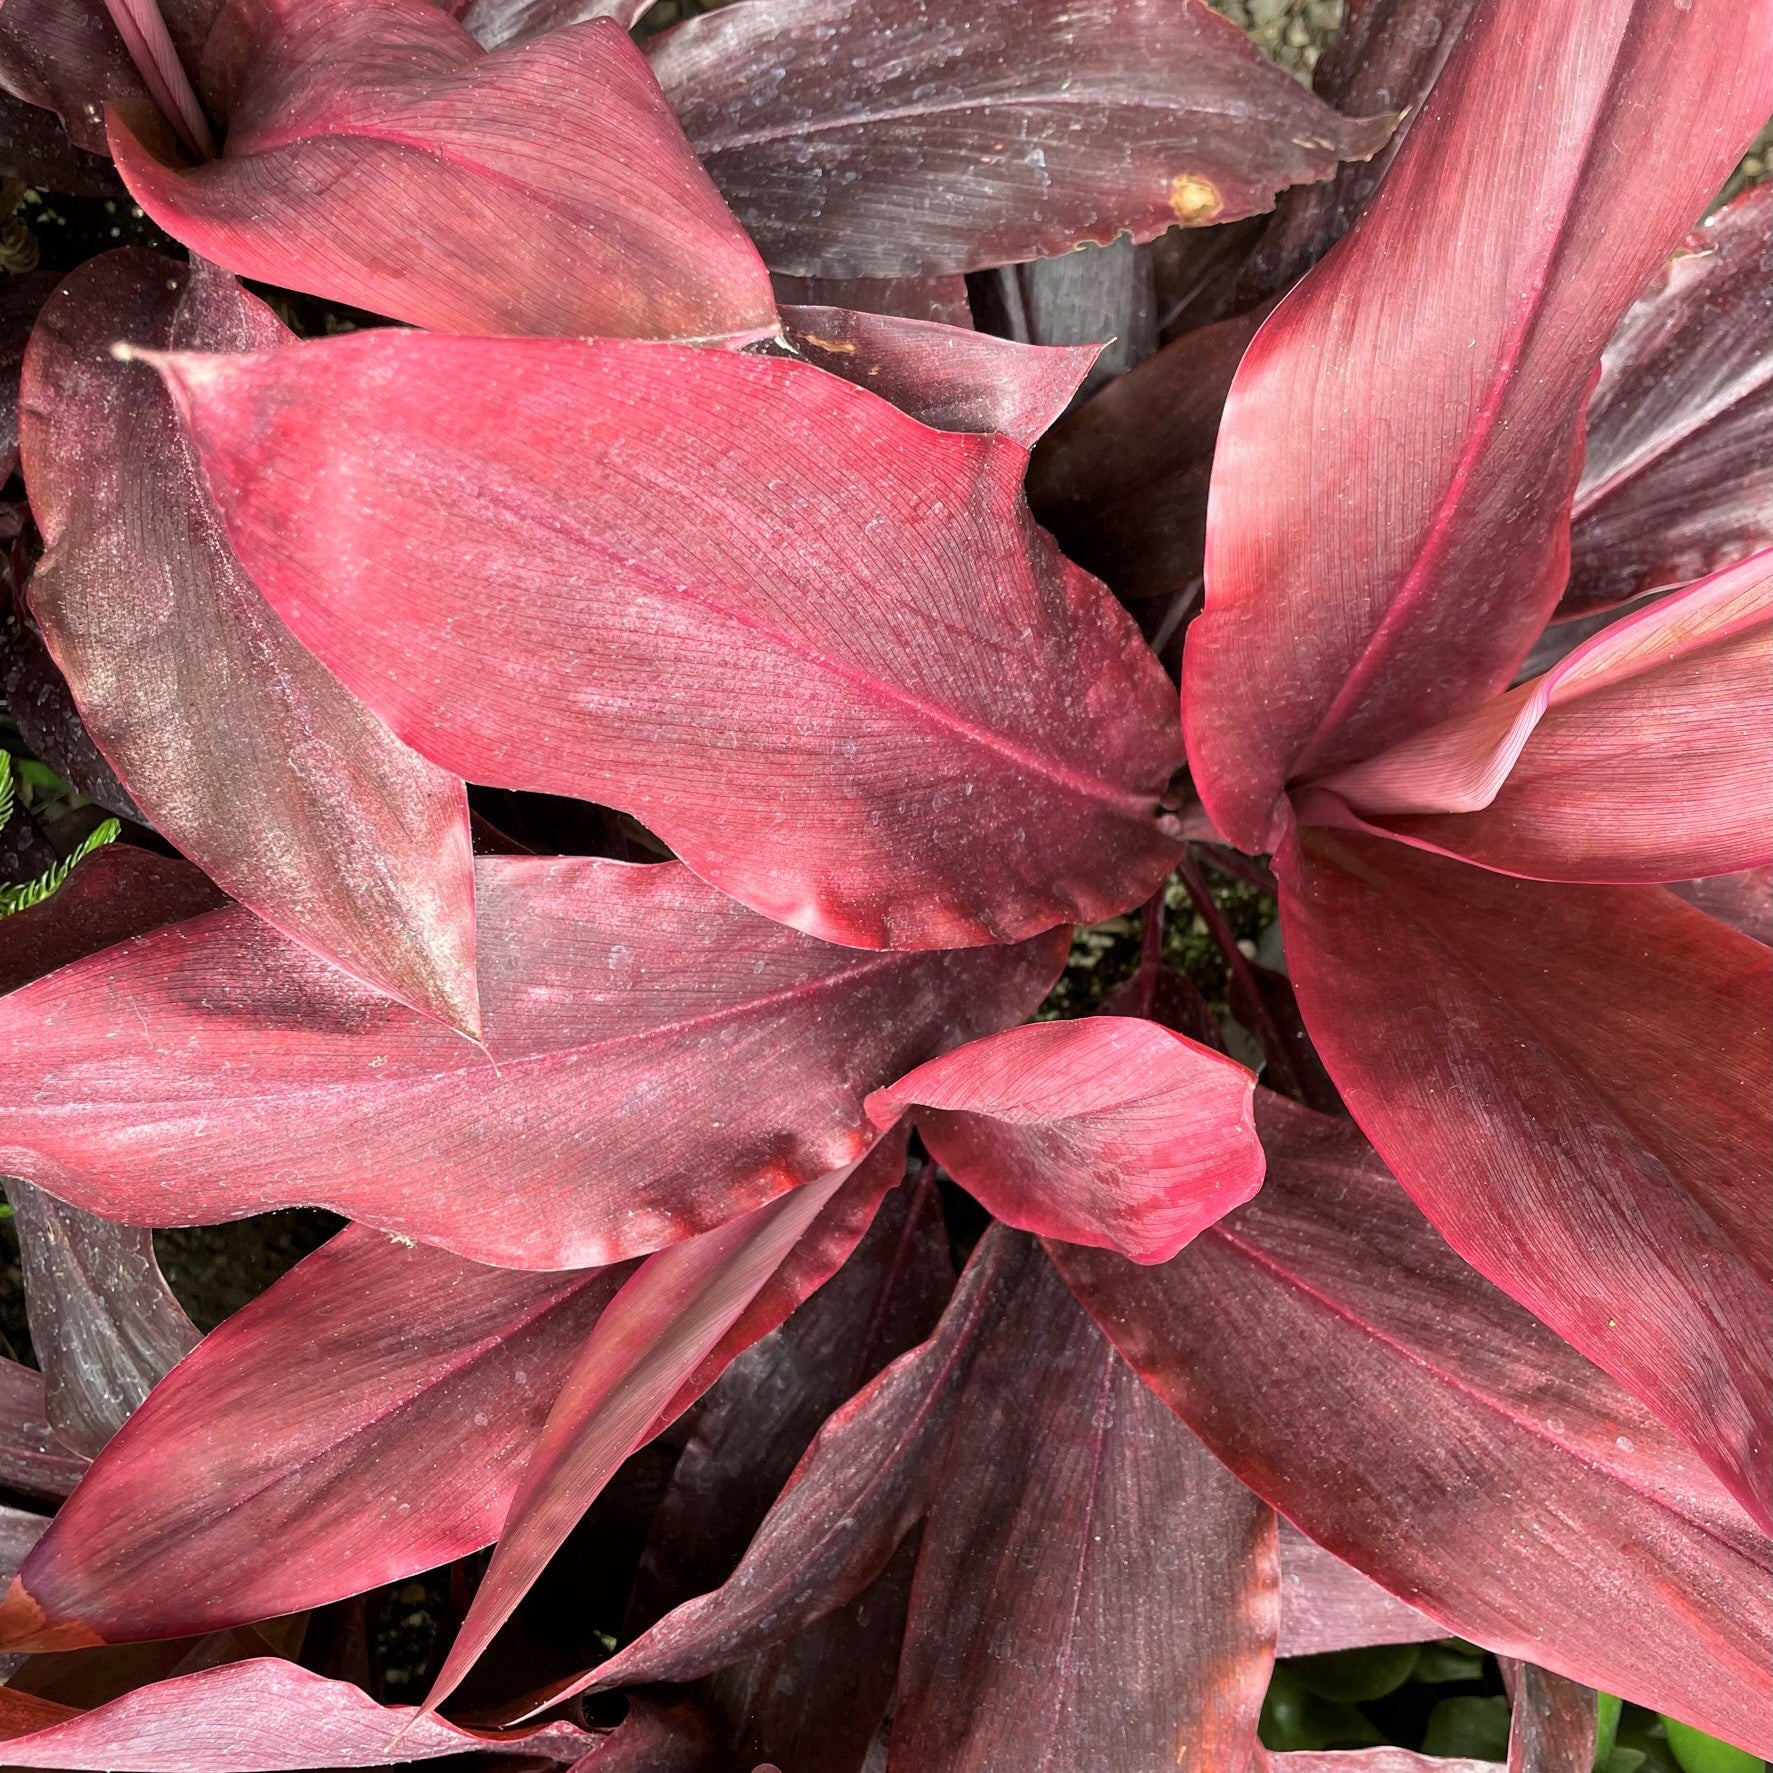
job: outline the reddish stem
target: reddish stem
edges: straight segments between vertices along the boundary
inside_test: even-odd
[[[1178,864],[1177,872],[1210,934],[1224,956],[1233,978],[1241,987],[1250,1015],[1257,1025],[1251,1030],[1267,1055],[1283,1054],[1287,1051],[1284,1036],[1274,1020],[1249,961],[1238,946],[1236,937],[1210,893],[1203,878],[1188,858],[1184,857]]]

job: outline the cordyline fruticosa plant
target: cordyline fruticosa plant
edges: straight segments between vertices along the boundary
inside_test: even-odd
[[[1773,0],[1356,0],[1309,93],[1195,0],[746,0],[634,43],[645,0],[0,0],[0,169],[48,188],[129,195],[190,257],[125,247],[7,291],[18,387],[11,708],[28,744],[127,833],[21,890],[0,932],[0,1131],[42,1370],[0,1368],[5,1552],[0,1648],[28,1655],[0,1696],[7,1764],[239,1773],[470,1755],[486,1766],[929,1773],[1249,1767],[1274,1656],[1459,1634],[1507,1659],[1517,1766],[1566,1773],[1609,1762],[1594,1688],[1665,1714],[1683,1754],[1769,1747],[1769,623],[1773,616],[1773,202],[1751,189],[1692,231],[1773,106]],[[146,1233],[303,1204],[353,1222],[203,1340],[165,1290]],[[645,1554],[608,1656],[522,1636],[520,1607],[600,1493],[653,1474]],[[382,1705],[302,1614],[453,1564],[454,1628],[423,1707]],[[1143,907],[1143,960],[1098,1015],[1035,1021],[1073,931]],[[1223,945],[1248,1070],[1162,944],[1173,878]],[[1275,890],[1285,976],[1237,945],[1201,870]],[[1162,351],[1107,382],[1056,321],[1124,308]],[[1381,1751],[1279,1756],[1298,1773],[1470,1766]],[[349,336],[298,341],[282,291],[366,312]],[[956,1281],[941,1203],[991,1215]],[[567,814],[605,855],[534,853]]]

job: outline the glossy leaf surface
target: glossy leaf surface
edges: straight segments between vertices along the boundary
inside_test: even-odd
[[[136,202],[173,237],[226,269],[441,331],[700,338],[767,333],[776,319],[765,270],[690,150],[635,47],[617,23],[600,18],[487,54],[459,24],[421,0],[235,0],[217,28],[237,77],[222,157],[185,170],[162,163],[117,114],[109,124],[110,148]]]
[[[689,20],[651,46],[651,63],[697,151],[774,270],[803,276],[897,278],[957,272],[1067,252],[1127,232],[1141,242],[1177,223],[1217,222],[1269,208],[1281,187],[1330,175],[1339,158],[1373,153],[1388,134],[1388,120],[1342,118],[1262,60],[1240,31],[1195,0],[987,0],[987,4],[866,6],[859,0],[771,0]]]
[[[1028,1231],[1114,1249],[1141,1262],[1165,1262],[1206,1225],[1251,1196],[1260,1185],[1264,1161],[1251,1116],[1254,1075],[1224,1055],[1149,1021],[1117,1015],[1062,1022],[1031,1023],[954,1049],[870,1096],[867,1110],[879,1125],[910,1111],[930,1153],[997,1218]]]
[[[1243,358],[1221,424],[1208,519],[1205,613],[1189,633],[1184,688],[1191,761],[1203,800],[1220,831],[1249,852],[1273,850],[1288,823],[1280,793],[1289,779],[1353,763],[1504,688],[1561,596],[1568,566],[1568,509],[1581,463],[1581,420],[1593,369],[1612,328],[1721,183],[1773,105],[1773,63],[1759,50],[1773,30],[1773,0],[1698,0],[1688,9],[1646,0],[1495,0],[1473,16],[1377,194],[1340,246],[1280,304]],[[1276,525],[1264,515],[1282,507],[1298,520]]]
[[[1015,1773],[1037,1766],[1107,1766],[1126,1773],[1170,1773],[1181,1747],[1204,1767],[1240,1767],[1255,1747],[1256,1718],[1271,1667],[1277,1612],[1273,1515],[1151,1394],[1071,1297],[1048,1261],[1031,1262],[967,1378],[960,1418],[920,1547],[893,1719],[889,1769]]]
[[[1763,1181],[1772,1144],[1769,1021],[1773,968],[1769,951],[1659,890],[1522,883],[1375,839],[1314,834],[1283,875],[1281,913],[1294,981],[1309,1028],[1350,1108],[1406,1188],[1457,1250],[1682,1433],[1763,1521],[1768,1510],[1769,1200]]]
[[[22,384],[22,454],[33,508],[47,548],[29,584],[29,603],[89,730],[148,821],[240,902],[357,977],[454,1026],[476,1031],[472,865],[463,785],[407,749],[289,635],[230,552],[169,394],[149,365],[115,359],[112,343],[227,351],[276,349],[292,338],[264,304],[200,260],[192,269],[135,248],[88,262],[53,295],[34,333]]]
[[[1540,677],[1329,779],[1300,797],[1302,817],[1335,824],[1332,796],[1406,841],[1519,876],[1596,882],[1655,882],[1742,872],[1773,859],[1773,757],[1760,739],[1773,725],[1773,552],[1772,548],[1611,624]]]
[[[0,1166],[91,1210],[153,1224],[194,1223],[311,1203],[484,1260],[535,1268],[595,1265],[658,1249],[861,1157],[875,1138],[862,1106],[868,1092],[944,1046],[1019,1020],[1039,1002],[1062,966],[1066,940],[1058,933],[1021,946],[887,957],[834,948],[752,915],[675,864],[637,866],[593,859],[486,856],[477,863],[485,1050],[349,980],[238,908],[163,931],[0,1001]]]
[[[1063,1271],[1128,1359],[1234,1471],[1320,1543],[1460,1635],[1749,1742],[1765,1738],[1769,1715],[1769,1544],[1686,1447],[1579,1355],[1451,1253],[1390,1178],[1356,1128],[1262,1093],[1257,1113],[1271,1163],[1262,1193],[1162,1268],[1139,1268],[1107,1253],[1054,1247]]]
[[[808,362],[873,392],[925,424],[940,430],[1000,434],[1028,449],[1065,408],[1098,354],[1095,346],[1046,347],[1022,344],[966,329],[830,307],[787,307],[782,311],[786,338]]]
[[[321,1677],[289,1662],[262,1657],[155,1683],[82,1713],[25,1694],[0,1693],[0,1743],[12,1766],[49,1769],[107,1768],[116,1773],[310,1773],[322,1768],[356,1768],[435,1759],[502,1747],[554,1761],[571,1761],[591,1745],[592,1738],[572,1724],[558,1722],[513,1732],[469,1730],[407,1707],[383,1707],[354,1685]]]
[[[804,363],[634,343],[458,340],[381,332],[250,358],[166,359],[238,555],[295,634],[418,751],[476,781],[587,797],[634,813],[704,878],[769,916],[854,947],[938,947],[1011,939],[1121,911],[1150,893],[1178,847],[1158,803],[1182,757],[1169,682],[1128,617],[1033,524],[1019,495],[1026,455],[1005,441],[931,432],[872,395]],[[467,522],[477,527],[477,584],[439,580],[432,537]],[[347,489],[325,515],[308,498],[317,481]]]
[[[18,1237],[32,1345],[45,1376],[47,1417],[64,1444],[88,1457],[94,1457],[159,1381],[197,1345],[200,1336],[168,1288],[156,1261],[150,1233],[101,1219],[59,1201],[17,1178],[6,1178],[5,1191]]]
[[[1565,617],[1623,602],[1643,592],[1693,579],[1773,542],[1773,464],[1764,443],[1773,413],[1773,187],[1761,184],[1744,192],[1698,229],[1625,317],[1606,350],[1599,384],[1588,405],[1586,462],[1574,506],[1570,580],[1557,611]]]

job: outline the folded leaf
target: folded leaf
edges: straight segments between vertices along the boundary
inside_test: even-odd
[[[920,1546],[892,1727],[890,1767],[939,1773],[1023,1773],[1032,1767],[1111,1767],[1125,1773],[1172,1773],[1182,1749],[1190,1766],[1240,1768],[1256,1747],[1256,1720],[1271,1669],[1278,1608],[1273,1517],[1142,1384],[1071,1297],[1048,1261],[1039,1257],[1028,1269],[968,1376],[956,1431]]]
[[[470,1730],[406,1706],[382,1707],[356,1686],[318,1676],[290,1662],[263,1657],[161,1681],[83,1713],[27,1695],[0,1691],[0,1740],[10,1766],[51,1769],[107,1768],[116,1773],[308,1773],[321,1768],[354,1768],[426,1760],[497,1748],[562,1763],[580,1756],[594,1739],[573,1724],[559,1721],[520,1731]]]
[[[1510,1693],[1512,1707],[1507,1765],[1510,1773],[1591,1773],[1595,1762],[1597,1730],[1597,1699],[1594,1691],[1527,1662],[1514,1663]]]
[[[201,260],[188,268],[141,249],[124,249],[88,262],[59,288],[39,321],[25,365],[21,401],[24,468],[46,551],[29,584],[29,603],[90,731],[147,820],[241,903],[362,980],[452,1025],[477,1033],[471,849],[463,784],[408,750],[288,634],[230,552],[168,391],[148,365],[114,358],[113,342],[226,351],[276,349],[292,337],[261,302]]]
[[[867,1092],[943,1047],[1025,1017],[1057,977],[1067,943],[1058,933],[1018,947],[885,957],[834,948],[752,915],[675,864],[636,866],[594,859],[487,856],[477,861],[484,1051],[348,978],[237,908],[162,931],[0,1000],[0,1166],[92,1211],[144,1224],[199,1223],[312,1203],[485,1260],[538,1269],[605,1264],[685,1238],[860,1157],[875,1138],[862,1106]]]
[[[1760,739],[1773,722],[1773,548],[1611,624],[1538,678],[1334,776],[1300,796],[1301,817],[1334,824],[1334,795],[1371,824],[1415,844],[1507,873],[1546,879],[1650,883],[1743,871],[1773,859],[1773,757]]]
[[[525,1464],[488,1568],[424,1704],[428,1713],[455,1690],[617,1468],[650,1437],[660,1416],[732,1329],[850,1175],[847,1167],[648,1258],[625,1283],[605,1310],[573,1365]]]
[[[1164,1262],[1209,1223],[1250,1197],[1260,1185],[1264,1161],[1250,1113],[1255,1077],[1234,1060],[1149,1021],[1117,1015],[1066,1022],[1035,1022],[978,1040],[929,1062],[868,1098],[868,1112],[883,1126],[909,1110],[930,1153],[995,1216],[1023,1229],[1115,1250],[1142,1262]]]
[[[1218,828],[1246,851],[1273,850],[1287,826],[1281,791],[1289,779],[1354,763],[1505,688],[1562,593],[1567,570],[1569,506],[1581,463],[1581,420],[1593,368],[1614,325],[1720,184],[1773,106],[1773,62],[1759,51],[1773,28],[1773,0],[1697,0],[1687,9],[1653,0],[1500,0],[1475,12],[1374,199],[1338,248],[1281,303],[1243,357],[1221,423],[1208,518],[1205,612],[1189,634],[1183,690],[1191,760],[1201,797]]]
[[[1233,1471],[1320,1543],[1459,1635],[1750,1743],[1767,1738],[1773,1659],[1769,1654],[1770,1546],[1680,1441],[1541,1324],[1457,1259],[1414,1209],[1355,1128],[1262,1092],[1257,1115],[1271,1162],[1263,1192],[1164,1267],[1141,1268],[1104,1252],[1052,1246],[1062,1270],[1126,1357]]]
[[[1173,820],[1154,816],[1182,755],[1169,682],[1128,617],[1031,522],[1019,493],[1026,455],[1003,441],[930,432],[876,397],[804,363],[630,343],[457,340],[379,332],[248,358],[165,358],[239,558],[298,637],[418,751],[478,782],[588,797],[638,816],[700,875],[768,916],[854,947],[941,947],[1009,939],[1118,912],[1146,897],[1175,859]],[[474,584],[437,575],[434,538],[468,524],[477,536]],[[312,507],[314,484],[347,489],[322,514]]]
[[[629,31],[654,0],[470,0],[457,12],[463,26],[484,48],[494,49],[525,42],[591,18],[608,17]]]
[[[926,278],[894,279],[837,279],[792,277],[771,273],[772,288],[779,304],[809,307],[838,307],[853,311],[939,323],[960,328],[972,327],[973,323],[965,276],[957,274]]]
[[[215,30],[225,44],[230,72],[209,78],[235,87],[222,157],[187,169],[163,164],[117,112],[109,120],[109,146],[134,199],[172,236],[226,269],[441,331],[700,338],[771,332],[776,322],[765,269],[693,155],[635,46],[614,20],[596,19],[491,53],[427,0],[234,0]]]
[[[19,373],[29,335],[41,309],[59,281],[53,271],[37,271],[8,276],[0,288],[0,472],[9,477],[17,465]]]
[[[117,196],[123,187],[106,156],[73,146],[54,113],[13,94],[5,84],[19,69],[16,53],[19,40],[17,35],[0,47],[0,175],[43,190],[89,196]],[[103,147],[102,131],[95,126],[88,139]]]
[[[1100,350],[1081,391],[1086,397],[1156,351],[1159,341],[1152,245],[1136,246],[1129,235],[1121,235],[1105,246],[1083,246],[1058,256],[996,268],[984,293],[996,295],[1010,336],[1036,346],[1061,347],[1095,344]]]
[[[1670,889],[1714,918],[1765,944],[1773,945],[1773,868],[1764,867],[1732,875],[1714,876],[1690,881],[1670,883]]]
[[[1385,140],[1390,120],[1342,118],[1263,60],[1240,31],[1196,0],[992,0],[984,4],[874,8],[853,0],[769,0],[688,20],[650,46],[652,64],[694,147],[774,270],[803,276],[897,278],[964,271],[1057,254],[1125,232],[1143,242],[1173,225],[1223,221],[1269,208],[1281,187],[1330,175],[1339,158],[1372,154]]]
[[[121,99],[150,102],[146,86],[105,6],[98,3],[71,5],[65,0],[5,0],[0,19],[0,83],[11,93],[60,117],[74,147],[101,155],[108,152],[102,116],[105,103]]]
[[[63,1443],[90,1458],[96,1455],[146,1397],[151,1388],[199,1343],[199,1334],[169,1290],[157,1264],[150,1233],[107,1221],[60,1202],[16,1178],[5,1178],[5,1191],[18,1235],[31,1342],[45,1376],[47,1416]]]
[[[1602,376],[1588,406],[1586,459],[1574,506],[1570,579],[1558,608],[1561,617],[1607,607],[1663,586],[1690,581],[1773,541],[1773,467],[1764,444],[1773,408],[1773,186],[1753,186],[1698,229],[1622,321],[1603,357]]]
[[[48,1499],[68,1496],[88,1466],[88,1460],[66,1448],[47,1421],[43,1378],[36,1370],[7,1359],[0,1359],[0,1482],[9,1490]]]
[[[1288,1657],[1323,1653],[1380,1644],[1416,1642],[1445,1636],[1445,1627],[1398,1599],[1281,1518],[1279,1525],[1281,1604],[1277,1656]]]
[[[1770,1147],[1769,1004],[1773,999],[1773,954],[1660,890],[1521,883],[1369,837],[1312,835],[1283,872],[1281,912],[1292,976],[1308,1026],[1349,1107],[1391,1168],[1453,1247],[1685,1436],[1759,1519],[1769,1512],[1770,1202],[1764,1183]]]
[[[1047,347],[1022,344],[966,329],[837,308],[789,306],[783,310],[785,337],[807,361],[877,394],[921,422],[939,430],[1001,434],[1028,449],[1065,408],[1098,354],[1095,346]]]

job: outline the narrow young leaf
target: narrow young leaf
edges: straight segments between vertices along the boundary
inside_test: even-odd
[[[162,163],[117,111],[109,117],[109,145],[133,198],[174,238],[229,270],[443,331],[690,338],[755,337],[775,329],[767,272],[692,153],[639,52],[616,21],[599,18],[488,54],[458,23],[424,0],[237,0],[224,19],[232,101],[222,157],[185,169]]]
[[[1225,1056],[1145,1019],[1105,1016],[1067,1022],[1030,1023],[956,1048],[871,1095],[866,1106],[878,1125],[909,1111],[934,1157],[997,1218],[1028,1231],[1118,1250],[1140,1262],[1165,1262],[1205,1226],[1251,1196],[1261,1183],[1264,1161],[1251,1116],[1254,1075]]]
[[[199,1223],[311,1203],[487,1261],[544,1269],[609,1263],[684,1239],[859,1158],[875,1140],[862,1104],[869,1091],[945,1047],[1026,1017],[1058,976],[1068,943],[1060,931],[1018,947],[883,956],[832,947],[749,913],[675,864],[637,866],[595,859],[486,856],[477,861],[484,1051],[346,977],[237,907],[151,935],[0,1000],[0,1166],[92,1211],[146,1224]]]
[[[1159,803],[1182,756],[1171,685],[1128,616],[1033,524],[1020,497],[1025,452],[1001,440],[932,432],[874,396],[804,363],[617,341],[461,340],[380,332],[256,356],[163,358],[240,560],[301,641],[420,752],[478,782],[588,797],[633,812],[703,877],[759,911],[829,940],[861,947],[948,947],[1007,940],[1121,911],[1145,898],[1172,865],[1179,842]],[[438,577],[433,538],[466,525],[476,531],[478,572],[470,586]],[[310,500],[317,483],[343,489],[323,513]]]
[[[1459,1253],[1589,1357],[1689,1441],[1758,1519],[1769,1516],[1770,1372],[1773,1344],[1767,1287],[1773,1232],[1765,1178],[1773,1101],[1769,1031],[1773,954],[1661,890],[1520,882],[1369,837],[1313,833],[1283,870],[1281,913],[1294,984],[1314,1039],[1354,1115],[1412,1196]]]
[[[767,0],[690,19],[651,45],[650,60],[694,147],[774,270],[801,276],[898,278],[957,272],[1054,255],[1125,232],[1143,242],[1173,225],[1223,221],[1269,208],[1281,187],[1330,175],[1340,158],[1370,155],[1384,142],[1391,120],[1342,118],[1265,61],[1237,28],[1196,0],[993,0],[984,3],[868,6],[858,0]]]
[[[232,351],[276,349],[292,339],[266,306],[202,260],[187,267],[140,249],[121,249],[85,263],[49,300],[33,336],[22,379],[22,456],[33,507],[47,549],[29,584],[29,606],[93,736],[147,820],[241,903],[358,978],[453,1026],[477,1033],[471,845],[463,784],[407,749],[288,634],[230,551],[169,394],[147,364],[117,361],[112,344]]]
[[[1184,684],[1191,761],[1206,810],[1230,840],[1252,853],[1274,849],[1287,825],[1281,793],[1289,779],[1354,763],[1505,688],[1562,593],[1568,566],[1569,506],[1581,465],[1581,418],[1594,367],[1616,322],[1709,200],[1773,106],[1773,0],[1497,0],[1476,10],[1376,196],[1336,250],[1283,300],[1242,359],[1221,426],[1208,519],[1205,612],[1189,633]]]

